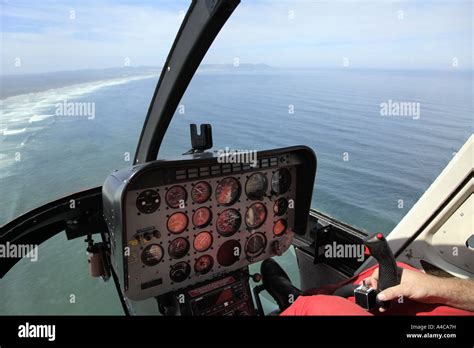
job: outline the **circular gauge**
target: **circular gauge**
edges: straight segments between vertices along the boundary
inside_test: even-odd
[[[240,243],[236,240],[229,240],[222,244],[217,253],[217,260],[220,265],[228,267],[237,262],[240,258],[241,251],[241,247]]]
[[[202,207],[197,209],[194,213],[192,217],[192,221],[195,226],[199,228],[201,228],[207,226],[210,222],[212,218],[212,214],[210,209],[206,207]]]
[[[240,184],[238,180],[232,177],[228,177],[221,180],[218,185],[216,189],[216,199],[219,204],[226,205],[230,205],[237,201],[240,195],[241,189]]]
[[[169,244],[168,250],[169,254],[172,258],[177,259],[184,257],[188,252],[190,247],[189,243],[187,239],[182,237],[180,237],[175,239]]]
[[[210,198],[212,190],[210,184],[204,181],[201,181],[194,185],[192,189],[191,194],[192,200],[196,203],[201,204],[205,202]]]
[[[194,240],[193,245],[195,250],[199,252],[203,252],[207,250],[211,247],[213,240],[213,238],[210,232],[205,231],[198,234],[197,234]]]
[[[268,186],[268,178],[263,174],[258,172],[251,175],[248,179],[245,185],[245,189],[247,197],[252,200],[262,200],[266,193]]]
[[[179,185],[175,185],[170,188],[166,193],[165,198],[167,204],[172,208],[184,208],[185,203],[187,199],[187,193],[184,187],[183,187]]]
[[[286,212],[288,208],[288,201],[284,198],[280,198],[278,199],[277,199],[273,207],[273,211],[276,216],[281,216],[286,213]]]
[[[280,219],[276,221],[273,228],[273,233],[277,236],[279,236],[285,233],[287,228],[287,221],[284,219]]]
[[[180,282],[184,281],[189,275],[191,271],[191,269],[190,265],[186,262],[179,262],[171,267],[170,273],[170,277],[172,281],[177,283]]]
[[[141,259],[144,264],[148,266],[154,266],[158,264],[161,261],[163,257],[163,250],[161,246],[157,244],[151,244],[144,249],[141,254]]]
[[[230,236],[237,232],[240,227],[242,220],[240,213],[235,209],[227,209],[221,213],[217,219],[216,224],[216,228],[218,233],[223,236],[226,237]]]
[[[167,227],[170,232],[174,234],[178,234],[183,232],[186,228],[188,224],[188,218],[185,213],[180,212],[176,213],[175,213],[170,216],[167,222]]]
[[[258,228],[259,227],[265,222],[267,214],[267,211],[265,205],[261,203],[253,203],[247,210],[245,217],[245,221],[248,227],[254,229]]]
[[[265,249],[267,241],[266,242],[266,237],[261,233],[256,233],[251,235],[249,239],[247,241],[245,247],[245,251],[246,255],[252,258],[256,257],[263,253]]]
[[[196,273],[201,274],[205,274],[209,272],[212,268],[214,264],[214,262],[213,258],[209,255],[203,255],[198,258],[195,263],[194,268]]]
[[[158,209],[160,205],[160,196],[158,192],[154,190],[146,190],[142,192],[141,192],[137,198],[136,202],[136,206],[137,208],[141,213],[148,214],[152,213]]]
[[[290,187],[291,183],[291,175],[288,169],[286,168],[282,168],[273,174],[271,182],[272,191],[276,194],[278,195],[286,193]]]

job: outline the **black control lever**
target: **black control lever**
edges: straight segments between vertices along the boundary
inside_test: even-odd
[[[364,243],[369,250],[371,256],[375,258],[379,264],[379,275],[377,292],[380,292],[390,287],[397,286],[400,282],[400,273],[394,256],[387,242],[387,241],[381,233],[377,233],[367,238]],[[383,307],[387,307],[390,305],[389,301],[383,301],[383,303],[377,303]]]
[[[354,291],[355,300],[358,305],[368,310],[378,306],[379,307],[388,308],[390,305],[390,301],[380,301],[375,297],[378,293],[390,287],[397,286],[400,282],[400,273],[394,256],[385,238],[380,232],[367,238],[364,243],[370,254],[372,256],[376,259],[379,264],[379,276],[377,289],[373,289],[368,287],[364,284],[356,288]]]

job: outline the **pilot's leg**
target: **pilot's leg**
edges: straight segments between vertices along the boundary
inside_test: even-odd
[[[282,313],[279,315],[288,316],[306,316],[311,315],[315,316],[334,315],[359,316],[369,316],[373,315],[354,303],[342,297],[330,295],[314,295],[312,296],[301,296],[297,298],[295,302]]]
[[[372,315],[354,303],[342,297],[329,295],[322,295],[302,296],[302,291],[292,285],[288,276],[282,268],[272,259],[266,259],[261,266],[261,271],[263,284],[268,293],[275,299],[280,309],[283,313],[280,315]]]
[[[281,268],[277,262],[272,259],[264,260],[261,265],[262,282],[266,290],[276,301],[281,311],[282,311],[289,307],[303,292],[294,286],[293,286],[286,272]]]

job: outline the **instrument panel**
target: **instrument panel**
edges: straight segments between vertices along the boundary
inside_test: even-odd
[[[257,154],[258,161],[255,167],[242,163],[220,163],[214,158],[165,162],[158,161],[128,170],[128,177],[124,177],[124,171],[112,174],[104,185],[104,212],[110,233],[114,268],[123,275],[122,283],[126,296],[135,301],[179,290],[245,267],[251,264],[282,253],[291,245],[295,231],[304,228],[306,221],[301,221],[301,216],[307,216],[311,196],[304,195],[298,187],[309,180],[311,194],[315,168],[306,170],[305,156],[315,160],[314,153],[303,147],[292,151],[276,150]]]

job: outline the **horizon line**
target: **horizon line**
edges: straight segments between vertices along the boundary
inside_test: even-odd
[[[320,66],[274,66],[264,63],[247,63],[240,63],[239,66],[235,66],[231,63],[203,63],[198,68],[209,66],[219,66],[229,68],[228,70],[237,70],[242,66],[246,67],[250,66],[258,68],[260,66],[265,66],[266,69],[283,70],[283,69],[296,70],[350,70],[355,71],[359,70],[370,71],[407,71],[456,72],[474,72],[474,67],[466,68],[453,67],[449,68],[438,68],[412,67],[408,68],[396,67],[388,67],[384,68],[380,67],[354,67]],[[95,71],[97,72],[111,70],[123,70],[146,69],[153,69],[162,70],[164,66],[144,65],[139,65],[135,66],[115,66],[100,68],[81,68],[66,70],[59,70],[36,72],[31,72],[5,73],[0,72],[0,77],[8,77],[32,75],[48,74],[90,72]]]

